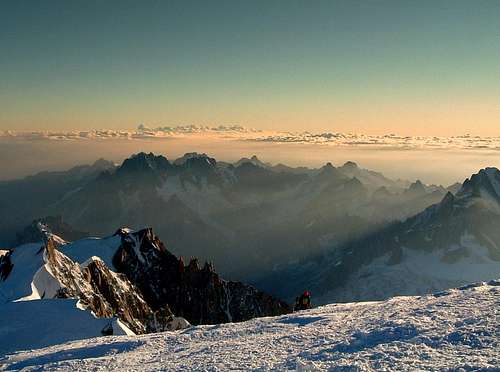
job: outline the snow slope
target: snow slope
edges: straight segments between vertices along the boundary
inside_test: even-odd
[[[76,299],[48,299],[44,300],[20,301],[0,305],[0,355],[17,351],[44,347],[68,341],[101,336],[101,331],[109,325],[113,326],[113,333],[118,335],[133,334],[128,328],[116,319],[96,318],[89,311],[79,310]]]
[[[60,247],[59,250],[74,261],[79,263],[83,263],[92,257],[96,256],[103,260],[108,267],[113,269],[114,267],[112,261],[114,255],[118,249],[121,243],[121,238],[117,235],[113,235],[105,238],[94,238],[94,237],[78,240]]]
[[[5,282],[1,282],[0,291],[0,303],[22,299],[33,299],[40,298],[43,293],[38,293],[36,286],[37,279],[41,283],[46,284],[47,289],[53,290],[57,290],[57,285],[56,280],[45,267],[46,262],[44,257],[43,248],[43,242],[27,244],[20,246],[14,250],[11,257],[11,261],[16,269],[9,274],[9,280]]]
[[[500,279],[422,297],[397,297],[384,302],[333,304],[285,316],[255,319],[243,323],[193,327],[186,330],[138,336],[112,336],[72,342],[38,350],[9,355],[0,360],[5,370],[15,370],[23,368],[30,370],[187,370],[286,370],[309,371],[329,369],[341,371],[398,370],[497,370],[500,365]]]

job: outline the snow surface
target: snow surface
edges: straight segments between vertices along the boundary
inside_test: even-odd
[[[38,243],[26,244],[14,249],[10,259],[15,268],[10,273],[5,282],[0,282],[0,303],[16,300],[23,298],[37,295],[34,291],[32,284],[35,277],[41,280],[47,279],[47,276],[39,272],[45,266],[45,261],[43,251],[43,242]]]
[[[121,237],[117,235],[103,238],[85,238],[65,245],[59,248],[59,250],[74,261],[82,264],[94,256],[99,257],[109,268],[114,269],[112,262],[113,257],[117,251],[121,244]]]
[[[191,327],[187,330],[137,336],[110,336],[71,342],[38,350],[17,353],[0,358],[0,364],[6,370],[59,370],[63,371],[86,370],[208,370],[283,370],[312,371],[329,369],[339,371],[404,370],[497,370],[500,365],[500,319],[499,315],[500,295],[500,280],[421,297],[397,297],[385,302],[334,304],[284,316],[255,319],[241,323]]]
[[[90,312],[77,309],[77,299],[46,299],[40,300],[13,302],[0,305],[0,355],[16,351],[34,349],[65,342],[101,336],[101,330],[110,324],[112,325],[114,334],[133,334],[128,328],[116,319],[96,318]],[[0,369],[2,369],[2,363],[0,359]]]

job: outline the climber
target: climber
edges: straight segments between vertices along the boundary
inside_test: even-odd
[[[312,308],[310,292],[306,290],[302,295],[296,298],[296,302],[295,304],[294,311],[304,310]]]

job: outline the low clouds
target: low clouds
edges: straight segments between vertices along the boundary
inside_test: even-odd
[[[400,136],[393,134],[381,135],[349,134],[332,132],[318,133],[303,132],[301,133],[278,133],[252,139],[256,141],[282,143],[291,143],[314,144],[337,146],[377,147],[405,149],[475,149],[500,150],[500,137],[484,137],[465,135],[461,136],[445,137],[405,136]]]
[[[122,139],[126,140],[160,138],[173,138],[182,136],[197,135],[203,135],[221,137],[229,136],[230,137],[245,139],[245,134],[258,133],[262,131],[246,128],[238,125],[226,126],[216,126],[212,127],[208,126],[187,125],[179,126],[169,126],[154,128],[150,128],[142,124],[135,130],[99,130],[77,131],[6,131],[0,132],[0,138],[13,138],[31,140],[89,140],[96,139],[100,140],[111,139]]]
[[[120,139],[125,140],[158,139],[167,139],[197,137],[215,138],[236,141],[250,141],[254,142],[292,144],[296,143],[303,144],[311,144],[340,147],[358,147],[396,149],[459,149],[500,151],[500,137],[483,137],[467,135],[448,137],[400,136],[395,134],[375,135],[329,132],[317,133],[307,132],[285,132],[267,131],[248,128],[239,125],[213,126],[206,126],[188,125],[151,128],[141,124],[134,130],[100,130],[78,131],[40,131],[26,132],[8,131],[0,132],[0,138],[9,139],[72,141]]]

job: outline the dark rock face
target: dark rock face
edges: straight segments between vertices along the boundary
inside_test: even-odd
[[[143,152],[141,152],[125,160],[120,168],[118,169],[120,173],[136,173],[141,172],[145,170],[162,171],[169,171],[172,167],[171,163],[163,156],[157,156],[152,153],[147,154]]]
[[[500,191],[495,186],[495,184],[500,184],[500,171],[495,168],[487,168],[482,170],[476,174],[472,175],[470,179],[468,179],[464,182],[461,190],[457,192],[457,196],[462,197],[468,197],[479,198],[486,194],[492,198],[498,203],[500,203]]]
[[[192,259],[186,267],[182,259],[178,259],[166,249],[162,242],[154,235],[151,229],[145,229],[134,233],[129,233],[123,230],[116,232],[122,237],[122,243],[114,257],[113,262],[118,271],[124,273],[142,292],[146,301],[154,309],[159,309],[168,305],[174,313],[187,319],[192,324],[214,324],[226,322],[235,322],[247,320],[255,317],[279,315],[290,312],[288,305],[250,286],[237,282],[229,282],[222,279],[214,270],[212,265],[207,262],[202,268],[196,259]]]
[[[5,281],[9,275],[13,268],[13,265],[10,258],[12,251],[8,251],[7,253],[2,256],[0,256],[0,280]]]
[[[171,329],[170,324],[174,316],[167,305],[160,307],[154,312],[143,298],[141,292],[122,274],[117,274],[109,270],[105,263],[95,256],[82,268],[55,248],[53,241],[49,239],[46,245],[47,260],[53,274],[62,285],[56,296],[60,298],[78,298],[83,306],[92,311],[98,317],[117,317],[131,329],[134,333],[139,334]]]

